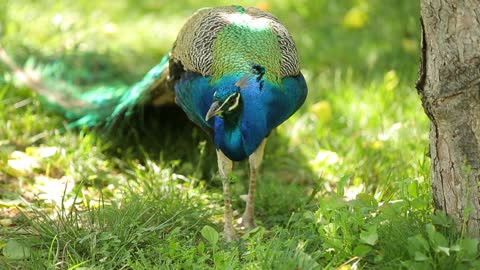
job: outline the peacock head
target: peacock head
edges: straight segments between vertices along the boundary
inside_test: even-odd
[[[240,110],[241,106],[241,100],[240,89],[236,84],[235,86],[219,87],[214,93],[213,98],[213,102],[210,107],[205,117],[206,121],[210,120],[213,116],[226,117],[237,114]]]
[[[234,84],[231,80],[228,84],[228,79],[221,84],[221,86],[216,89],[213,96],[213,101],[205,117],[206,121],[210,120],[212,117],[217,116],[231,120],[236,119],[235,116],[238,116],[242,106],[241,91],[262,90],[264,83],[263,78],[266,69],[262,66],[252,62],[250,64],[251,70],[238,79],[238,77],[232,77]]]

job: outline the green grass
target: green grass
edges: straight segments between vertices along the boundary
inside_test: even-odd
[[[213,146],[203,132],[193,127],[179,110],[143,108],[113,136],[94,129],[64,130],[66,120],[43,105],[39,97],[17,83],[5,67],[0,65],[0,269],[373,269],[479,269],[478,241],[456,233],[452,221],[441,212],[434,213],[430,188],[430,161],[428,157],[428,122],[415,89],[419,41],[418,4],[412,1],[349,0],[341,1],[287,1],[273,0],[260,3],[287,26],[296,41],[310,93],[302,109],[273,133],[268,143],[257,192],[257,230],[243,235],[240,241],[228,245],[221,240],[222,222],[221,182],[216,176],[216,164]],[[49,63],[60,58],[69,68],[59,76],[74,83],[86,85],[98,82],[135,81],[168,51],[179,29],[190,14],[201,6],[195,1],[44,1],[11,0],[0,2],[0,41],[19,63]],[[247,166],[245,162],[236,165],[233,204],[239,218],[244,206],[238,195],[247,193]],[[226,1],[211,1],[208,6],[230,4]],[[239,1],[245,5],[256,5],[254,1]]]

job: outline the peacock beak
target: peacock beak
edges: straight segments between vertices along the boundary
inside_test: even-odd
[[[206,122],[207,121],[211,119],[212,117],[216,115],[220,112],[221,112],[221,103],[217,101],[216,101],[212,103],[205,117]]]

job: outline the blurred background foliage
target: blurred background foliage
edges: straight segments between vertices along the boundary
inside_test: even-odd
[[[38,50],[44,55],[82,51],[86,52],[115,53],[117,58],[127,66],[146,69],[158,60],[171,46],[179,29],[188,16],[201,7],[231,4],[227,1],[206,1],[201,3],[193,1],[99,1],[94,4],[88,1],[14,1],[8,0],[3,2],[4,7],[1,15],[3,43],[17,46],[20,39],[25,47]],[[412,64],[417,60],[418,46],[418,28],[419,6],[406,1],[354,0],[331,1],[321,0],[317,1],[241,1],[237,4],[260,7],[274,14],[287,25],[297,44],[305,68],[317,73],[326,70],[352,68],[364,76],[379,70],[398,69],[411,69]]]

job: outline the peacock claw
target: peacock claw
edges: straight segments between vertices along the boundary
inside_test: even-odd
[[[254,221],[254,218],[252,217],[246,217],[245,213],[241,220],[240,224],[242,228],[243,228],[247,231],[249,231],[255,229],[257,227]]]
[[[247,202],[248,198],[248,194],[242,194],[244,195],[240,195],[239,197],[242,201]]]

